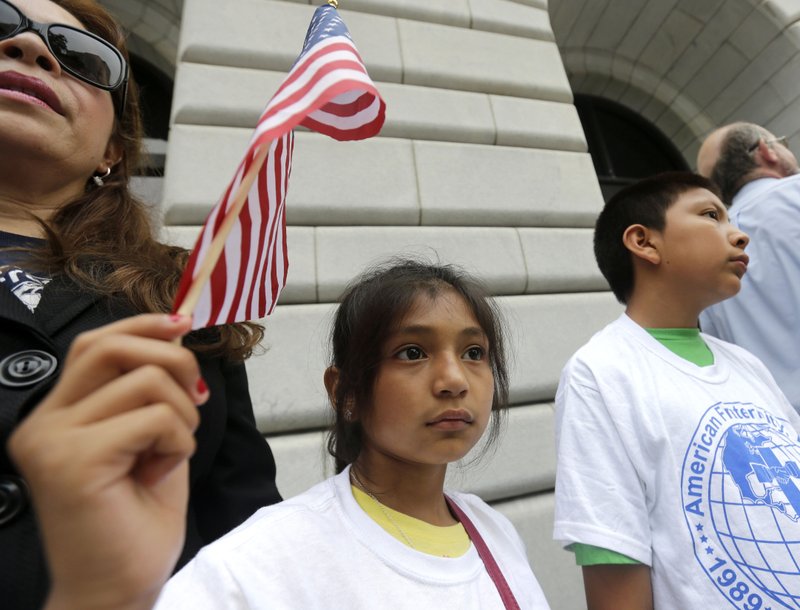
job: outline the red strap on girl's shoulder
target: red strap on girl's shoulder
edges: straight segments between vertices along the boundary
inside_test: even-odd
[[[490,577],[494,583],[503,602],[504,606],[507,610],[520,610],[520,607],[515,598],[507,582],[488,547],[475,526],[468,517],[457,505],[454,500],[445,495],[446,501],[452,513],[462,525],[476,549]]]

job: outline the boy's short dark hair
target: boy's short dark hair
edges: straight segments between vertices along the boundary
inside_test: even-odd
[[[634,278],[632,254],[623,243],[622,237],[627,228],[637,223],[654,230],[662,231],[665,225],[666,211],[683,193],[695,189],[706,189],[720,197],[719,189],[708,179],[690,172],[667,172],[650,177],[622,189],[608,201],[597,219],[594,236],[594,250],[597,263],[618,301],[626,304],[633,290]]]

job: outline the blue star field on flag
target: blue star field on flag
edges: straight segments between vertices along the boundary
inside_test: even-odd
[[[333,6],[327,5],[318,8],[315,12],[306,35],[306,38],[299,56],[295,63],[297,63],[307,52],[311,48],[318,43],[328,38],[336,36],[343,36],[353,41],[345,22],[340,18],[336,9]]]

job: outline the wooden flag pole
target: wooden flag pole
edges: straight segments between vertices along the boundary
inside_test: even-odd
[[[188,316],[192,314],[200,298],[203,289],[210,277],[223,250],[228,236],[242,209],[252,185],[265,161],[272,143],[267,141],[261,147],[256,157],[240,183],[232,205],[225,216],[218,232],[210,244],[209,249],[200,268],[195,275],[184,300],[178,310],[178,314]]]
[[[238,188],[234,199],[217,233],[211,243],[202,264],[195,274],[191,284],[182,303],[176,313],[186,316],[191,316],[209,279],[223,251],[228,236],[238,218],[251,187],[267,157],[271,144],[269,142],[262,145],[254,161],[243,178]],[[338,0],[327,0],[328,4],[337,9],[339,4]]]

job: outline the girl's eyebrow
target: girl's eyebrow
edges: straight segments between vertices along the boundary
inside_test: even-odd
[[[392,332],[391,336],[395,337],[399,335],[428,335],[435,334],[436,331],[434,327],[423,325],[411,325],[401,327]],[[470,326],[463,329],[457,334],[468,337],[485,337],[486,335],[482,328],[475,326]]]

